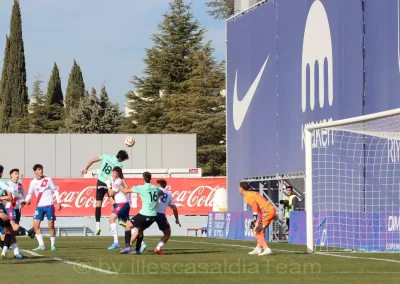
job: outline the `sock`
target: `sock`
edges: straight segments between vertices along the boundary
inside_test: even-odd
[[[14,244],[11,244],[10,248],[13,249],[14,253],[14,256],[20,254],[19,248],[17,243],[12,243]]]
[[[11,243],[11,236],[10,234],[6,234],[4,240],[4,244],[3,249],[4,251],[4,248],[8,249],[10,247]]]
[[[101,213],[101,207],[96,207],[95,212],[96,224],[99,226],[96,228],[100,228],[99,223],[100,225]]]
[[[39,245],[40,246],[44,246],[43,235],[41,234],[36,234],[36,237],[38,241]]]
[[[140,251],[141,246],[143,239],[143,234],[139,235],[138,234],[136,245],[136,251]]]
[[[162,241],[160,241],[157,247],[157,250],[162,250],[160,249],[164,246],[164,242]]]
[[[265,233],[261,233],[260,236],[259,244],[265,249],[266,248],[268,248],[268,246],[265,240],[266,233],[265,235]]]
[[[125,231],[125,244],[126,248],[129,248],[130,247],[131,231],[132,230],[127,230],[129,231]]]
[[[114,238],[114,243],[118,243],[118,234],[117,225],[116,223],[112,223],[111,226],[112,233]]]
[[[4,243],[5,242],[0,240],[0,247],[3,248],[4,244]]]
[[[23,236],[28,235],[27,230],[24,228],[20,226],[19,226],[18,230],[16,232],[16,236]]]
[[[55,242],[56,238],[54,235],[54,237],[50,237],[51,242],[51,246],[55,246]]]

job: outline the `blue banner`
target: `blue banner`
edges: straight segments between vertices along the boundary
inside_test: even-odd
[[[357,249],[371,251],[400,251],[400,216],[399,212],[387,213],[344,212],[332,211],[321,211],[314,214],[314,224],[313,233],[315,245],[322,246],[337,247],[343,249]],[[306,244],[306,213],[293,211],[290,217],[289,243],[294,244]]]
[[[276,114],[277,105],[276,92],[277,58],[276,31],[277,27],[276,18],[276,5],[271,1],[227,23],[227,59],[227,140],[227,169],[229,194],[228,201],[228,211],[240,211],[243,207],[243,199],[237,191],[239,182],[245,177],[277,172],[276,155]]]
[[[362,1],[356,0],[319,1],[309,0],[281,0],[267,2],[227,22],[227,142],[228,211],[241,211],[243,206],[242,200],[237,190],[238,184],[243,178],[305,171],[303,132],[304,126],[308,124],[341,119],[363,114],[364,87],[363,42],[363,22]],[[333,144],[332,132],[317,131],[313,138],[314,147],[326,147]]]
[[[365,114],[368,114],[400,107],[400,96],[398,95],[400,87],[400,23],[399,19],[400,1],[396,0],[376,1],[378,0],[365,0],[365,12],[364,10],[365,23]]]
[[[211,212],[208,214],[207,237],[212,238],[219,238],[241,240],[255,240],[252,229],[250,229],[250,225],[252,218],[252,212]],[[269,226],[266,231],[266,240],[270,239],[269,238]]]

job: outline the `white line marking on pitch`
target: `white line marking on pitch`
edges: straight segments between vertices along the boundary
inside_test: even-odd
[[[98,268],[81,263],[74,262],[70,261],[55,257],[50,257],[53,259],[64,263],[73,265],[75,266],[74,269],[77,273],[86,273],[82,270],[84,269],[97,271],[102,273],[115,275],[119,273],[115,272]],[[26,250],[21,250],[23,251],[34,256],[46,257],[46,256],[38,254],[38,253],[32,251]]]
[[[353,256],[343,255],[339,255],[328,253],[324,253],[318,252],[314,254],[320,255],[337,257],[353,259],[359,259],[372,260],[388,262],[400,263],[400,260],[385,259],[379,258],[367,257]],[[178,242],[195,243],[199,244],[216,245],[228,246],[246,248],[254,248],[254,247],[239,245],[230,244],[218,243],[210,243],[206,242],[190,241],[170,240],[168,241],[171,242]],[[273,249],[273,251],[287,252],[294,253],[303,253],[300,251],[285,250],[277,249]],[[154,237],[153,240],[155,240]]]

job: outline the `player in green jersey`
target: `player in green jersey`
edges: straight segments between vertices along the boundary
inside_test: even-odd
[[[116,156],[105,154],[94,158],[89,161],[84,170],[81,171],[82,175],[86,174],[91,165],[97,162],[101,161],[101,165],[99,171],[97,184],[96,191],[96,206],[95,210],[96,226],[96,235],[100,235],[101,230],[100,227],[101,211],[103,199],[105,194],[109,195],[108,194],[108,188],[106,182],[111,179],[112,171],[113,167],[118,167],[122,168],[122,162],[128,160],[129,156],[125,150],[120,150]]]
[[[115,187],[121,191],[127,193],[137,193],[140,197],[142,201],[142,207],[138,215],[136,215],[126,223],[125,238],[125,243],[126,247],[119,252],[122,254],[130,253],[133,254],[140,254],[141,245],[144,237],[143,232],[154,223],[157,215],[157,209],[158,197],[164,193],[158,188],[150,183],[151,179],[151,173],[147,172],[143,173],[144,184],[128,189],[116,186]],[[136,249],[133,251],[131,251],[131,238],[132,234],[131,231],[134,227],[137,228]],[[133,238],[133,243],[135,240]]]

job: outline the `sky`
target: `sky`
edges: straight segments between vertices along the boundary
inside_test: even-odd
[[[32,89],[32,84],[39,73],[43,82],[43,89],[47,91],[47,84],[55,61],[59,67],[64,98],[69,75],[75,58],[82,70],[86,89],[90,91],[93,86],[99,94],[101,86],[105,83],[110,99],[115,103],[119,103],[122,111],[126,100],[125,94],[135,88],[130,81],[134,75],[141,76],[144,66],[145,49],[153,46],[151,35],[157,32],[157,26],[162,20],[162,14],[168,11],[168,0],[122,0],[116,1],[100,0],[20,0],[27,73],[27,84],[30,96]],[[202,27],[207,29],[205,41],[212,40],[212,46],[215,50],[214,55],[217,60],[223,60],[225,56],[225,21],[217,20],[206,14],[207,8],[205,4],[208,0],[192,0],[192,12]],[[8,34],[13,0],[0,0],[0,68],[3,67],[5,39]]]

